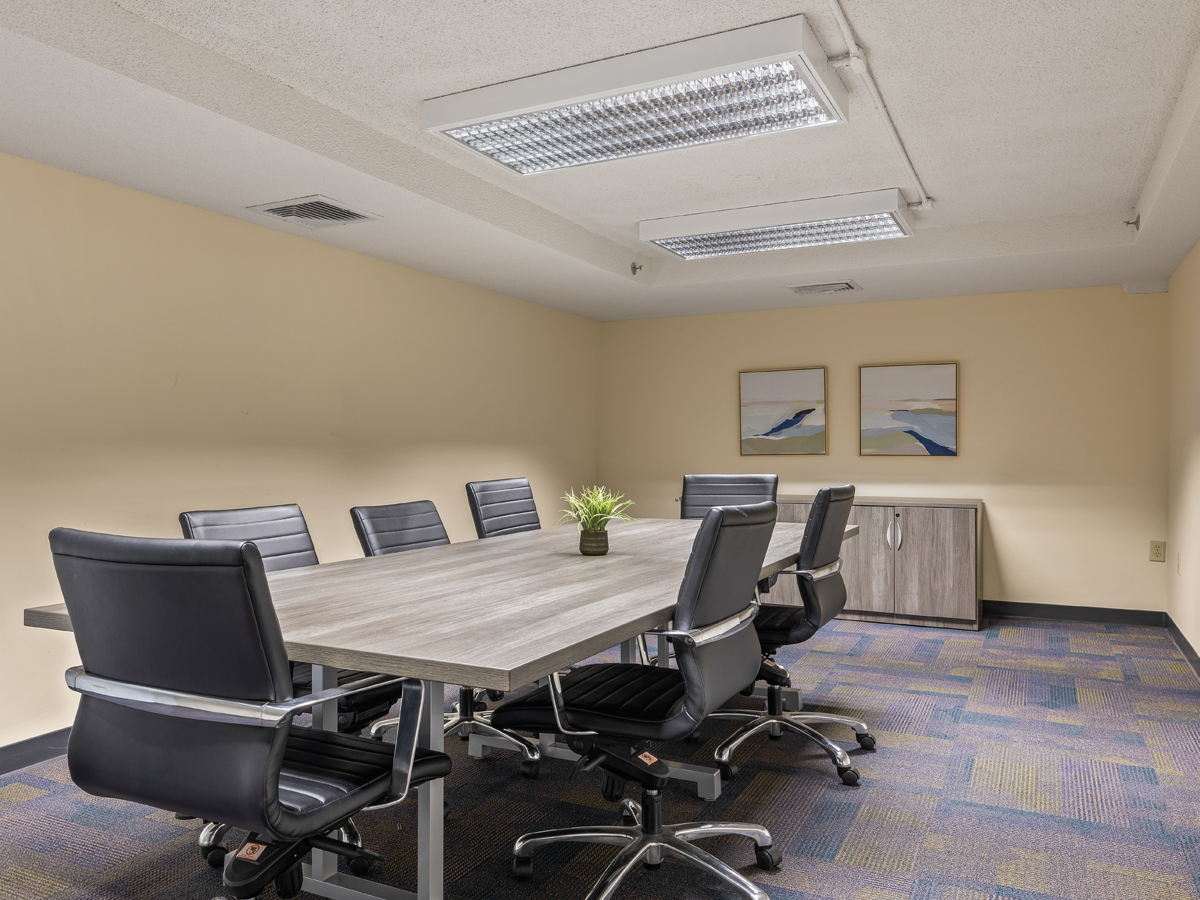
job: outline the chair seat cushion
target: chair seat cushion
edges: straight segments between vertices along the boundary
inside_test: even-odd
[[[332,732],[294,727],[289,736],[279,780],[279,797],[281,805],[293,814],[307,813],[338,800],[353,792],[364,789],[382,798],[390,784],[394,745],[380,741]],[[415,755],[411,787],[448,775],[451,769],[451,759],[443,753],[418,748]]]
[[[806,618],[806,610],[804,606],[762,604],[754,620],[754,626],[764,652],[771,652],[783,646],[800,643],[809,639],[817,630]]]
[[[681,715],[685,696],[684,680],[678,669],[628,664],[595,664],[574,669],[562,679],[564,698],[571,722],[565,724],[572,729],[597,731],[601,734],[651,740],[673,740],[684,736],[696,727],[686,715]],[[494,710],[490,721],[496,727],[527,731],[554,733],[557,729],[548,687],[544,686],[509,700]]]

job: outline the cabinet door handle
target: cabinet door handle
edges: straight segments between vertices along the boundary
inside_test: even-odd
[[[893,544],[891,536],[892,530],[892,523],[889,522],[885,532],[885,539],[890,550],[891,549],[896,549]]]
[[[903,536],[902,533],[902,529],[900,521],[896,521],[896,545],[895,549],[899,551],[902,545]]]

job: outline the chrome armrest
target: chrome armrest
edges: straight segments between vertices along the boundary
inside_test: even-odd
[[[757,602],[753,602],[748,606],[728,618],[703,627],[685,631],[673,629],[656,629],[650,632],[673,641],[677,641],[689,647],[697,647],[745,627],[757,614],[759,607]]]
[[[555,671],[549,675],[548,685],[552,708],[557,728],[560,733],[566,736],[588,736],[597,735],[599,732],[574,730],[568,727],[568,723],[566,710],[559,673]]]
[[[786,570],[776,573],[780,575],[787,574],[794,574],[813,582],[825,579],[839,572],[842,564],[842,559],[839,557],[836,561],[825,566],[815,569],[810,569]]]
[[[396,743],[393,756],[392,775],[388,794],[383,802],[366,808],[372,810],[395,805],[405,800],[410,787],[421,718],[425,699],[425,684],[418,679],[404,678],[397,721]]]
[[[385,675],[372,675],[341,686],[285,701],[259,703],[219,698],[129,683],[90,675],[80,665],[68,669],[65,674],[67,686],[74,691],[125,706],[164,715],[192,719],[275,728],[298,713],[321,703],[375,688],[404,682],[404,678]]]

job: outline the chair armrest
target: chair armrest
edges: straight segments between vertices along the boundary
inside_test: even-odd
[[[674,642],[676,641],[690,647],[700,646],[744,627],[756,617],[759,607],[757,602],[753,602],[748,606],[728,618],[706,626],[686,631],[673,629],[656,629],[650,632]]]
[[[595,736],[599,732],[574,730],[570,728],[559,674],[556,670],[549,675],[548,686],[552,709],[558,731],[566,736]]]
[[[782,570],[778,575],[793,574],[814,582],[830,577],[839,572],[842,564],[842,559],[839,557],[836,561],[825,566],[815,569]]]
[[[366,808],[372,810],[393,806],[405,800],[409,791],[425,698],[425,685],[420,679],[406,678],[403,681],[397,725],[396,741],[393,759],[391,782],[387,796],[383,802]]]
[[[324,702],[379,687],[404,682],[403,678],[385,675],[372,675],[345,685],[286,701],[260,703],[220,698],[129,683],[90,675],[80,665],[68,669],[65,674],[66,682],[71,690],[121,705],[159,714],[176,717],[275,728],[298,713]]]

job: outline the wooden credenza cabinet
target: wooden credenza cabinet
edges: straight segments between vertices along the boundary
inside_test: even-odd
[[[847,589],[848,601],[841,618],[977,630],[981,622],[981,604],[979,600],[977,550],[982,500],[856,497],[849,522],[860,527],[859,535],[844,542],[842,549],[842,573]],[[779,496],[779,521],[806,522],[813,497]],[[794,579],[784,575],[764,600],[771,603],[800,603]]]

